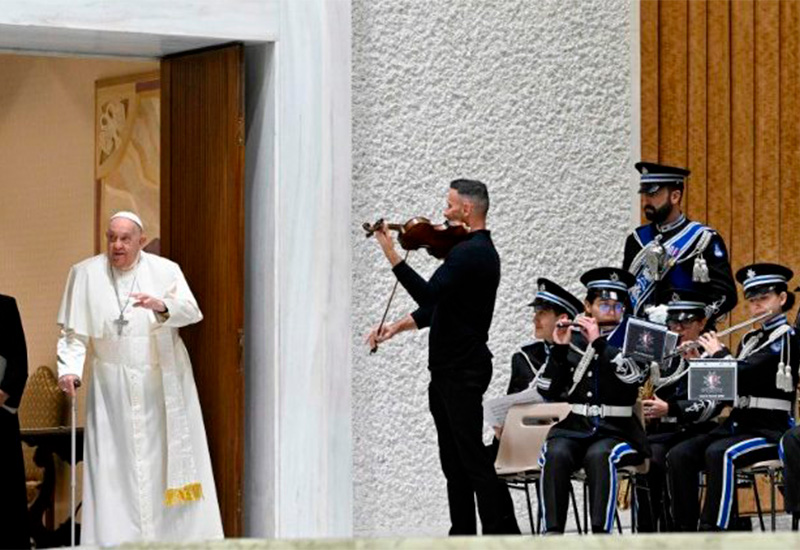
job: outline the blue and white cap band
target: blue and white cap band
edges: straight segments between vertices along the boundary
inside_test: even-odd
[[[775,274],[768,274],[764,275],[758,275],[752,276],[745,280],[743,284],[743,290],[747,292],[757,287],[768,285],[781,284],[786,285],[788,282],[785,277]]]
[[[626,293],[628,292],[628,288],[624,282],[618,280],[616,281],[610,280],[596,280],[589,282],[586,286],[587,289],[595,289],[595,288],[619,290]]]
[[[564,309],[573,317],[577,316],[579,312],[575,308],[570,302],[552,293],[545,291],[540,290],[535,294],[535,299],[539,299],[547,301],[556,304]]]
[[[692,301],[672,301],[667,304],[668,311],[680,311],[701,310],[705,310],[706,304],[702,302]]]
[[[683,183],[686,177],[676,174],[642,174],[640,179],[641,183],[654,184],[679,183]]]

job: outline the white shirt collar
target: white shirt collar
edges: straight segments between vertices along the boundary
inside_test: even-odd
[[[672,230],[678,227],[686,221],[685,215],[682,212],[678,219],[673,222],[668,224],[660,225],[656,224],[656,228],[660,233],[664,233]]]

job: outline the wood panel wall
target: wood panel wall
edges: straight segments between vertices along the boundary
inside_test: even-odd
[[[779,262],[800,273],[800,176],[800,2],[794,0],[641,0],[641,134],[642,160],[685,166],[692,171],[684,198],[684,210],[691,219],[702,221],[719,231],[729,248],[733,270],[755,261]],[[733,322],[749,317],[741,300],[732,317]]]

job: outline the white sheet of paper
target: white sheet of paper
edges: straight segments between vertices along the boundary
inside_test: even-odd
[[[490,426],[503,427],[508,412],[511,407],[518,404],[536,403],[540,403],[544,401],[536,388],[530,388],[521,392],[485,400],[483,404],[484,416],[484,421]]]

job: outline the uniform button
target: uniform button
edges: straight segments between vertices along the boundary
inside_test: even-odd
[[[588,378],[589,377],[592,377],[593,375],[593,371],[592,373],[591,371],[587,373]]]
[[[570,368],[570,372],[574,372],[575,369],[574,368]]]
[[[586,397],[592,397],[593,395],[591,391],[588,391],[586,395],[588,396]]]

